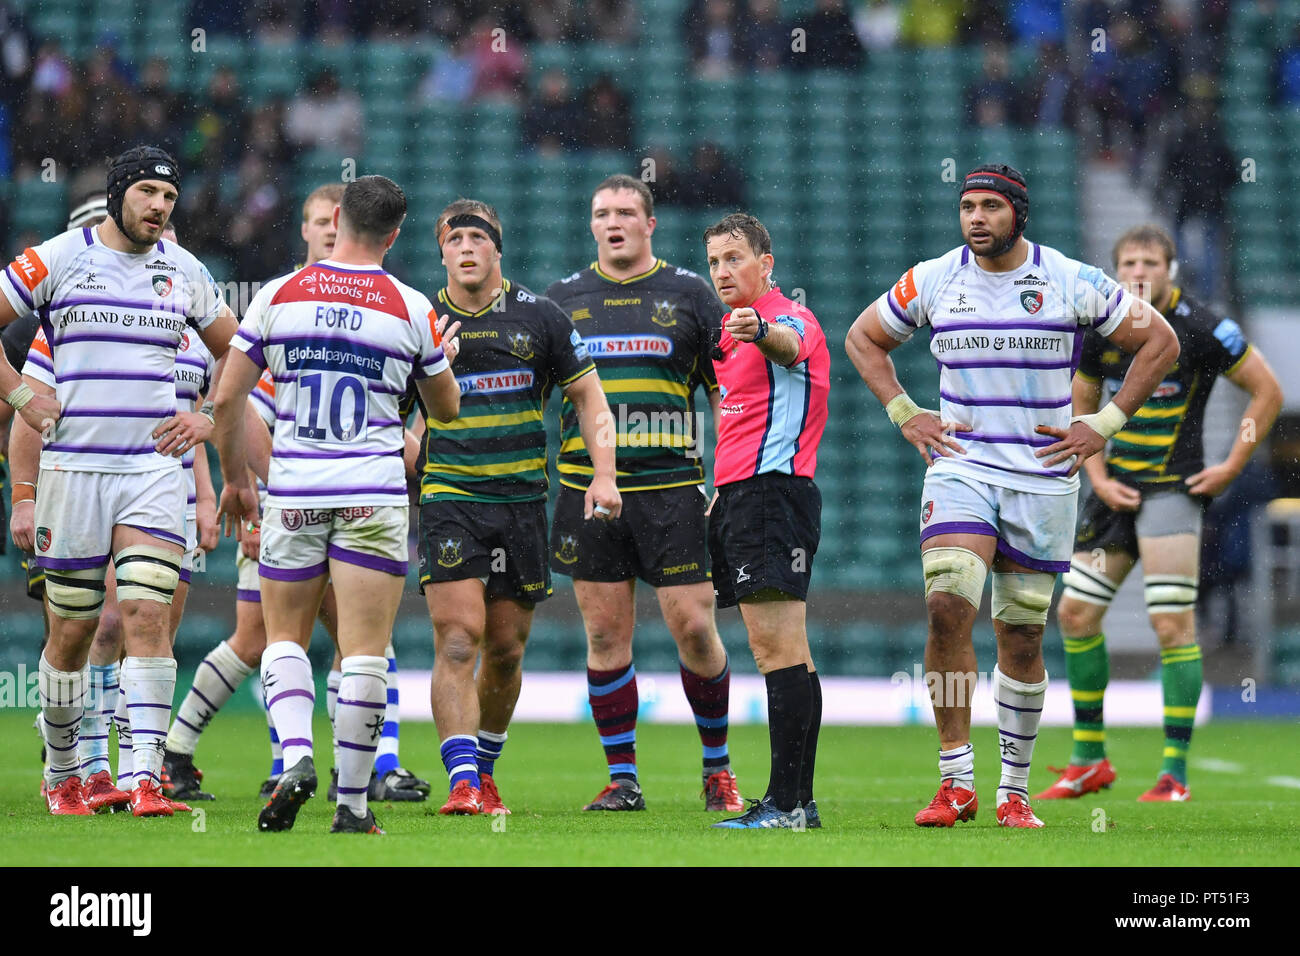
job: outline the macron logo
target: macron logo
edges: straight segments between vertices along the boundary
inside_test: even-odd
[[[151,935],[152,894],[147,892],[125,893],[81,893],[77,885],[73,885],[68,893],[56,893],[51,898],[50,925],[56,927],[130,927],[136,937]]]

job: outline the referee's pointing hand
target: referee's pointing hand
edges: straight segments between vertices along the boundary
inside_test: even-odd
[[[744,342],[752,342],[760,330],[760,322],[758,313],[752,307],[743,307],[732,311],[724,325],[724,329],[729,332],[735,341]]]

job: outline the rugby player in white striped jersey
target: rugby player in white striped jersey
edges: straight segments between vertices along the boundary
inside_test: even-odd
[[[88,815],[80,778],[77,740],[85,703],[87,654],[103,598],[106,564],[114,561],[127,655],[122,668],[135,752],[135,783],[131,804],[135,816],[171,815],[173,810],[157,785],[177,668],[170,649],[170,607],[179,579],[185,542],[185,484],[180,460],[159,453],[152,432],[175,412],[174,360],[183,336],[195,332],[218,358],[225,353],[237,323],[207,270],[189,252],[161,238],[179,193],[180,172],[170,155],[151,147],[137,147],[115,158],[108,175],[108,219],[98,227],[69,231],[27,250],[9,265],[1,282],[0,325],[37,310],[52,351],[57,400],[34,395],[7,361],[0,362],[0,392],[44,438],[35,518],[37,559],[45,570],[52,631],[39,665],[44,736],[50,755],[46,797],[52,815]]]
[[[335,721],[339,754],[338,805],[330,832],[382,833],[367,803],[368,784],[386,708],[387,663],[383,655],[406,577],[409,510],[403,455],[406,442],[397,404],[412,377],[436,418],[452,421],[459,412],[459,389],[451,372],[459,323],[448,329],[425,296],[392,278],[381,266],[406,214],[406,199],[398,185],[381,176],[364,176],[349,185],[335,214],[338,234],[332,257],[267,284],[254,299],[232,343],[235,348],[216,393],[217,440],[225,483],[220,503],[228,534],[257,515],[257,495],[248,476],[244,423],[248,396],[265,368],[275,378],[277,420],[272,444],[266,512],[261,523],[260,576],[267,643],[261,670],[286,767],[258,821],[261,831],[290,830],[303,803],[313,795],[317,784],[312,739],[313,679],[306,649],[326,583],[332,579],[337,598],[342,671]]]
[[[970,726],[971,695],[978,677],[971,636],[987,573],[991,567],[993,616],[999,659],[992,673],[1002,762],[995,810],[999,826],[1038,828],[1043,825],[1029,806],[1027,783],[1048,678],[1040,654],[1042,635],[1057,574],[1068,570],[1076,515],[1077,471],[1149,396],[1179,354],[1176,336],[1159,313],[1100,271],[1023,237],[1030,206],[1024,176],[1005,163],[978,166],[964,177],[957,204],[964,245],[915,266],[857,318],[846,339],[847,352],[865,382],[928,465],[920,509],[921,553],[929,627],[925,669],[942,677],[930,686],[940,743],[941,789],[914,821],[921,826],[945,826],[974,818],[977,808]],[[1071,380],[1089,326],[1135,357],[1113,403],[1096,414],[1071,418]],[[940,365],[940,413],[922,410],[903,392],[889,354],[925,323],[931,326],[930,348]]]

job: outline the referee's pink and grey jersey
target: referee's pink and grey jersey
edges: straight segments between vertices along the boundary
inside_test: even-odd
[[[48,364],[62,412],[53,441],[44,444],[41,455],[42,468],[109,473],[139,473],[180,466],[177,459],[157,453],[153,430],[176,411],[175,370],[177,353],[183,337],[208,327],[223,309],[222,297],[209,273],[195,257],[174,243],[162,240],[142,254],[121,253],[102,244],[95,228],[73,229],[23,252],[6,269],[0,287],[11,305],[21,313],[36,311],[50,349]]]
[[[381,268],[337,264],[326,259],[267,284],[254,299],[231,344],[272,375],[275,386],[275,422],[266,506],[280,508],[375,506],[405,506],[408,502],[403,456],[404,432],[397,405],[411,377],[422,379],[448,368],[434,324],[433,306],[425,296],[395,279]]]
[[[953,435],[967,454],[936,458],[933,468],[952,471],[986,483],[1035,493],[1068,494],[1078,488],[1078,477],[1068,477],[1069,463],[1046,469],[1033,452],[1057,440],[1034,432],[1037,424],[1067,429],[1071,415],[1071,384],[1088,327],[1108,336],[1118,328],[1134,299],[1101,270],[1069,258],[1050,248],[1031,243],[1025,264],[1007,273],[990,273],[979,267],[967,246],[960,247],[939,258],[918,263],[876,302],[884,331],[900,341],[906,341],[923,325],[931,326],[930,349],[940,367],[940,417],[974,429]]]

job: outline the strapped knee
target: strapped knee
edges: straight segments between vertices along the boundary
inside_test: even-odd
[[[978,610],[980,606],[988,568],[979,556],[968,549],[959,547],[935,547],[923,551],[921,556],[925,582],[925,594],[927,599],[932,591],[940,591],[957,595],[965,599]]]
[[[45,569],[45,594],[51,613],[68,620],[88,620],[97,618],[100,614],[105,597],[106,564],[97,568],[83,569]]]
[[[1198,594],[1198,580],[1194,577],[1175,575],[1145,575],[1144,580],[1145,600],[1149,614],[1166,613],[1180,613],[1194,610]]]
[[[1078,558],[1073,558],[1071,562],[1069,571],[1063,576],[1064,596],[1096,606],[1108,607],[1113,600],[1118,586],[1107,577]]]
[[[151,600],[170,605],[179,582],[181,558],[180,554],[156,546],[138,545],[122,549],[114,558],[118,601],[137,600]]]
[[[993,574],[992,590],[993,618],[1010,625],[1042,625],[1046,622],[1055,584],[1055,574],[1043,572],[1010,572]]]

